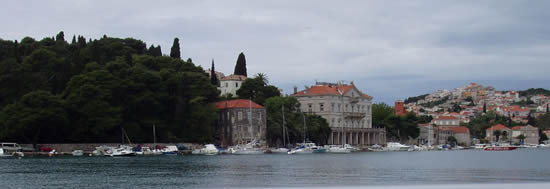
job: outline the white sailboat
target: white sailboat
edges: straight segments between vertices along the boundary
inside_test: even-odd
[[[287,148],[286,147],[285,129],[285,122],[284,107],[284,103],[282,106],[282,131],[283,147],[278,148],[274,148],[270,149],[271,153],[288,153],[290,150]]]

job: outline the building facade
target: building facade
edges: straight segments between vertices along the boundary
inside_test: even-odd
[[[236,91],[241,87],[243,82],[247,79],[247,77],[243,75],[233,75],[233,74],[228,76],[220,78],[220,86],[217,88],[221,91],[221,95],[232,94],[230,95],[237,96]]]
[[[353,83],[349,84],[339,84],[319,82],[315,85],[300,91],[295,88],[293,96],[297,98],[300,103],[300,109],[303,112],[319,115],[327,120],[332,130],[327,143],[336,145],[343,144],[351,144],[360,147],[365,147],[369,145],[382,144],[386,144],[385,131],[383,128],[372,128],[372,97],[365,94],[358,90]]]
[[[236,100],[230,100],[217,102],[216,107],[218,110],[218,118],[216,126],[216,133],[220,140],[222,147],[232,146],[238,144],[244,144],[253,140],[260,141],[265,141],[266,135],[266,112],[264,107],[253,102],[250,100],[238,99]]]
[[[512,130],[509,128],[501,124],[496,124],[486,130],[486,137],[489,141],[494,142],[510,142],[510,138],[512,133]],[[495,131],[498,131],[496,130],[500,131],[500,136],[499,134],[498,139],[497,141],[497,136],[495,135]]]
[[[395,102],[394,110],[395,108],[395,114],[401,116],[406,114],[405,108],[404,106],[404,102],[400,100],[399,100]]]
[[[517,137],[521,135],[525,136],[525,138],[523,141],[524,144],[538,144],[539,142],[539,129],[530,125],[525,125],[527,126],[516,126],[512,127],[512,142],[515,143],[521,143],[521,142]]]

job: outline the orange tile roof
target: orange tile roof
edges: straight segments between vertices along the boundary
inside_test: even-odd
[[[440,130],[447,131],[451,131],[456,134],[457,133],[469,133],[469,129],[467,127],[463,126],[443,126],[439,127]]]
[[[438,116],[440,117],[433,119],[436,120],[456,120],[459,118],[452,116]]]
[[[232,74],[228,76],[222,78],[221,80],[234,80],[243,81],[247,79],[247,77],[243,75],[236,75]]]
[[[353,85],[342,85],[338,86],[334,85],[314,85],[307,89],[300,91],[295,94],[291,95],[294,96],[298,96],[319,95],[340,95],[340,92],[346,93],[350,90],[353,89]],[[366,94],[362,93],[361,92],[361,96],[366,97],[364,98],[372,99],[372,97]]]
[[[228,100],[224,101],[216,102],[216,108],[219,109],[240,108],[251,108],[249,107],[256,109],[263,109],[264,107],[249,100],[245,99],[237,99],[235,100]]]
[[[491,126],[493,127],[488,128],[488,130],[498,130],[509,129],[509,128],[501,124],[497,124],[495,125]]]

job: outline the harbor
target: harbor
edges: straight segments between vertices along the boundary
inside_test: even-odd
[[[65,186],[80,188],[106,188],[134,186],[140,188],[160,187],[165,188],[200,188],[271,187],[303,187],[388,186],[408,184],[407,186],[445,184],[480,184],[533,183],[550,182],[550,165],[546,163],[550,153],[547,148],[522,148],[512,151],[495,152],[476,150],[392,152],[360,152],[348,154],[336,154],[328,153],[305,155],[264,154],[256,155],[228,155],[206,156],[197,155],[173,156],[98,157],[57,156],[53,158],[46,157],[0,158],[0,177],[6,185],[15,188],[55,188]]]

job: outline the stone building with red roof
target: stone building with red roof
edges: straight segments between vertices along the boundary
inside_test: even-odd
[[[216,126],[216,130],[221,142],[221,146],[224,147],[240,144],[244,144],[253,140],[264,141],[266,137],[266,112],[264,107],[250,100],[244,99],[239,99],[235,100],[229,100],[217,102],[215,105],[218,110],[218,118]]]
[[[471,146],[472,142],[470,132],[468,128],[464,126],[440,126],[436,127],[437,136],[437,140],[438,144],[446,144],[449,142],[447,141],[449,136],[454,136],[457,140],[457,144],[463,146]]]
[[[490,141],[492,142],[509,142],[510,137],[511,139],[512,130],[506,126],[505,126],[501,124],[496,124],[486,130],[486,138]],[[494,135],[496,130],[499,130],[501,133],[498,141],[497,140],[496,136]],[[503,136],[507,135],[506,136],[506,137]]]
[[[300,109],[304,112],[319,115],[327,121],[332,130],[327,143],[330,144],[349,144],[361,147],[365,147],[369,145],[386,143],[385,134],[385,130],[381,128],[373,128],[372,123],[372,97],[364,93],[357,89],[353,82],[349,84],[339,84],[320,82],[315,83],[317,84],[300,91],[295,90],[292,96],[296,97],[301,104]]]
[[[525,125],[527,126],[515,126],[511,128],[512,132],[512,142],[515,143],[521,143],[521,142],[517,137],[521,135],[525,136],[525,138],[523,141],[524,144],[538,144],[539,140],[539,129],[536,127],[529,125]]]

